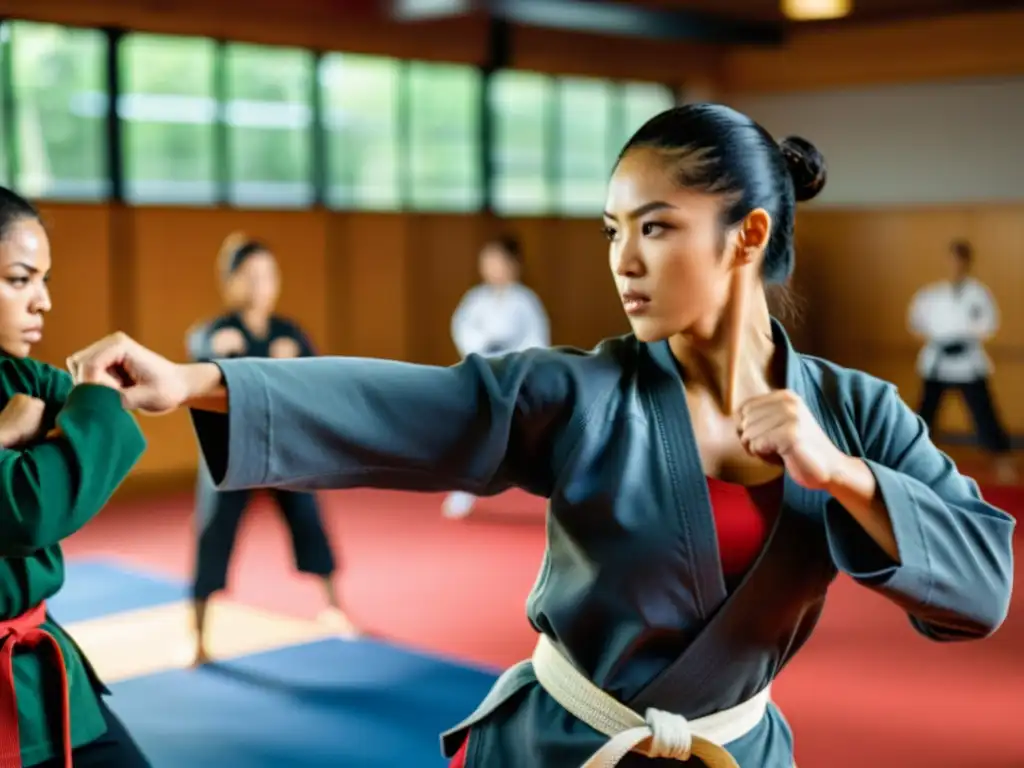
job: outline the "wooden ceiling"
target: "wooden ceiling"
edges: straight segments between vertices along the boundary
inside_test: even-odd
[[[849,23],[897,20],[903,18],[923,18],[970,12],[1024,8],[1024,1],[1020,0],[853,0],[854,12],[839,23]],[[664,10],[692,10],[739,20],[752,21],[784,21],[779,0],[631,0],[631,4]]]

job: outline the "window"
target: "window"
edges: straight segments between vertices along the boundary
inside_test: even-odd
[[[215,157],[217,105],[214,95],[216,43],[205,39],[134,34],[124,37],[120,52],[120,94],[118,112],[123,128],[123,154],[126,198],[134,202],[212,203],[217,201],[218,189]]]
[[[494,125],[493,162],[494,204],[496,211],[503,214],[543,214],[551,211],[553,192],[549,164],[552,153],[551,130],[553,106],[553,80],[549,77],[528,72],[502,71],[491,77],[490,106]]]
[[[9,155],[11,146],[8,134],[7,92],[5,88],[0,88],[0,184],[11,187]],[[10,29],[7,23],[0,21],[0,82],[5,82],[7,78],[7,69],[9,61],[9,47]]]
[[[401,64],[398,60],[363,55],[329,54],[323,58],[320,76],[327,147],[327,204],[337,208],[394,209],[401,207],[401,190],[399,168],[399,129],[398,116]]]
[[[559,212],[566,215],[600,216],[603,207],[608,179],[614,157],[612,150],[612,114],[614,87],[609,81],[578,78],[565,78],[559,81],[559,180],[557,206]]]
[[[228,126],[229,199],[234,204],[303,207],[312,204],[314,197],[312,178],[313,143],[311,98],[314,78],[312,53],[301,50],[232,44],[227,47],[225,61],[227,102],[225,116]]]
[[[480,96],[482,85],[479,73],[474,67],[414,62],[408,65],[407,75],[409,158],[409,201],[416,209],[466,211],[477,210],[481,204]]]
[[[106,136],[108,97],[105,86],[106,36],[100,31],[18,21],[10,23],[10,47],[15,129],[16,177],[13,182],[27,196],[75,199],[93,199],[107,196],[110,191]]]
[[[663,111],[675,106],[675,96],[671,89],[660,84],[631,82],[623,84],[620,88],[620,131],[615,146],[615,151],[619,150],[628,140],[647,120]]]

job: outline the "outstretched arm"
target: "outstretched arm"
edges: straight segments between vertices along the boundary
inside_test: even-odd
[[[267,486],[306,488],[382,487],[420,491],[461,489],[483,495],[515,485],[537,495],[550,496],[561,465],[582,428],[587,406],[615,386],[621,374],[616,361],[598,355],[539,349],[492,359],[471,356],[455,367],[446,368],[370,359],[330,357],[279,359],[246,358],[185,365],[175,364],[118,332],[69,357],[68,366],[77,382],[113,381],[127,407],[160,414],[188,404],[206,462],[221,489]]]
[[[484,496],[516,485],[539,495],[549,495],[559,452],[558,439],[570,421],[577,380],[564,355],[543,349],[492,360],[473,355],[454,367],[435,367],[372,359],[327,357],[284,360],[229,360],[187,367],[189,402],[202,451],[215,482],[223,489],[268,486],[306,488],[376,487],[417,491],[463,490]]]

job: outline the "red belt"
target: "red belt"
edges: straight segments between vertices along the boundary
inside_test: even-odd
[[[40,627],[46,619],[46,604],[42,603],[21,616],[7,621],[0,621],[0,768],[22,768],[19,731],[18,711],[13,668],[14,650],[19,646],[31,648],[46,644],[53,651],[61,679],[64,768],[72,768],[72,750],[70,734],[70,711],[69,692],[66,669],[62,651],[54,636]]]

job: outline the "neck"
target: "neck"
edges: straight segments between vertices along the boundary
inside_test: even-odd
[[[729,302],[718,317],[705,324],[670,339],[670,348],[686,375],[688,385],[701,386],[709,391],[725,413],[730,414],[741,404],[752,397],[766,394],[773,388],[771,371],[775,348],[771,327],[771,321],[763,288],[758,284],[750,290],[733,290]]]
[[[268,325],[270,317],[270,313],[260,309],[248,308],[238,311],[244,325],[251,329],[261,331]]]

